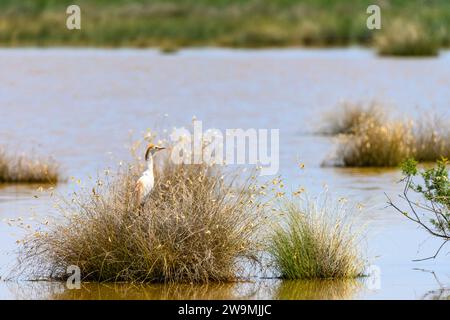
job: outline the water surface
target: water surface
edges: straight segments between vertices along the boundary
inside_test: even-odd
[[[366,280],[345,282],[283,282],[274,279],[224,285],[186,286],[151,285],[147,286],[84,284],[82,290],[68,290],[60,283],[0,282],[0,298],[73,299],[135,299],[213,298],[316,299],[398,299],[445,298],[450,274],[449,260],[445,250],[436,260],[415,263],[410,260],[432,255],[440,243],[390,209],[385,209],[385,192],[394,197],[401,191],[399,171],[324,168],[320,165],[333,148],[332,138],[313,135],[322,114],[334,108],[343,100],[366,102],[375,99],[388,105],[397,117],[415,116],[424,110],[448,117],[450,101],[450,54],[444,52],[438,59],[400,59],[378,58],[372,52],[358,49],[334,50],[186,50],[174,55],[164,55],[152,50],[24,49],[2,49],[0,56],[0,144],[16,152],[35,152],[52,156],[61,163],[66,176],[84,179],[127,158],[130,129],[137,136],[149,129],[188,125],[193,115],[203,121],[204,128],[280,128],[280,172],[291,189],[303,186],[312,194],[322,193],[325,184],[335,197],[345,196],[365,206],[359,218],[370,225],[365,245],[370,262],[381,270],[379,286],[370,285]],[[3,185],[0,189],[0,217],[5,223],[0,224],[0,270],[3,274],[14,261],[15,242],[21,235],[6,223],[19,217],[55,215],[49,193],[41,193],[35,198],[37,186]],[[56,192],[65,195],[75,188],[70,182],[58,185]],[[301,171],[296,164],[303,161],[307,167]]]

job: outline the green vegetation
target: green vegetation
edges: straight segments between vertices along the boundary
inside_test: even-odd
[[[60,179],[59,166],[53,159],[45,159],[35,158],[19,155],[9,155],[0,148],[0,183],[56,183]]]
[[[420,121],[390,120],[383,108],[373,103],[367,107],[363,105],[351,104],[344,104],[332,114],[327,115],[328,122],[327,129],[330,133],[341,134],[336,138],[338,142],[335,161],[335,166],[354,167],[394,167],[399,165],[408,158],[412,157],[422,162],[434,162],[444,157],[450,157],[450,128],[446,120],[442,120],[435,117],[422,117]]]
[[[7,46],[83,46],[116,47],[120,46],[178,48],[188,46],[267,47],[302,46],[339,46],[355,44],[368,45],[377,45],[381,54],[410,55],[423,55],[436,54],[437,47],[448,47],[450,43],[450,3],[446,0],[430,0],[425,3],[420,0],[400,0],[394,1],[368,0],[353,1],[341,0],[135,0],[131,1],[117,0],[23,0],[19,1],[3,0],[0,4],[0,44]],[[69,4],[78,4],[82,10],[82,31],[70,31],[65,28],[66,9]],[[382,11],[382,30],[368,30],[366,26],[367,6],[378,3]],[[399,21],[409,21],[404,27]]]
[[[66,272],[68,266],[75,265],[79,267],[83,281],[109,281],[200,283],[212,281],[232,281],[244,274],[243,261],[255,262],[258,248],[255,241],[257,229],[261,226],[259,219],[262,211],[249,184],[251,179],[241,184],[232,183],[233,177],[224,174],[219,167],[210,167],[206,165],[175,165],[166,157],[156,173],[155,186],[148,201],[142,207],[136,203],[135,184],[143,168],[135,163],[119,170],[114,176],[108,175],[98,181],[92,190],[76,193],[61,206],[64,219],[39,226],[25,239],[20,248],[20,266],[34,278],[64,279],[68,276]]]
[[[417,23],[411,23],[406,20],[398,20],[393,23],[384,29],[384,32],[380,33],[375,39],[375,45],[380,55],[401,56],[436,56],[439,52],[439,41],[436,39],[437,35],[428,33],[424,27]]]
[[[326,200],[321,204],[319,199],[317,203],[309,202],[300,206],[294,203],[289,203],[282,211],[286,213],[286,219],[276,226],[274,234],[270,241],[269,251],[273,258],[276,268],[284,279],[336,279],[355,278],[362,275],[364,267],[364,262],[360,255],[358,247],[358,234],[352,231],[353,225],[342,203],[330,205]]]
[[[438,162],[436,166],[428,169],[418,170],[417,163],[414,159],[407,159],[402,165],[402,169],[404,176],[403,182],[405,183],[402,199],[407,203],[407,209],[402,209],[388,198],[388,203],[394,208],[410,220],[416,223],[432,235],[442,239],[443,243],[432,258],[435,258],[445,243],[450,240],[450,186],[449,173],[447,168],[449,163],[447,159],[443,159]],[[410,199],[409,192],[412,191],[421,198],[419,201]],[[415,180],[415,176],[420,176],[423,182],[418,184]]]

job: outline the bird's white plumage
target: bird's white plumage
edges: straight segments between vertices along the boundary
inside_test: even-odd
[[[153,189],[154,185],[153,157],[153,154],[158,151],[165,148],[154,146],[155,145],[150,145],[147,150],[145,156],[147,163],[147,170],[144,171],[141,177],[137,181],[135,190],[138,204],[143,205],[147,197]]]
[[[139,204],[143,204],[143,203],[153,188],[154,184],[153,162],[152,156],[150,155],[147,161],[148,165],[148,168],[138,180],[136,184],[137,201]]]

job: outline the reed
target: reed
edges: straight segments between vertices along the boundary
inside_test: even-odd
[[[445,117],[427,116],[420,116],[420,120],[392,120],[387,116],[386,109],[372,103],[368,107],[358,104],[350,104],[346,103],[335,112],[327,114],[325,118],[326,124],[324,132],[337,135],[337,146],[336,153],[332,162],[334,166],[355,167],[393,167],[398,166],[407,159],[412,157],[421,162],[433,162],[450,157],[450,127]]]
[[[372,120],[360,124],[355,130],[354,134],[339,137],[337,152],[337,165],[348,167],[392,167],[397,166],[413,154],[415,145],[415,138],[413,133],[411,124],[400,121],[389,122],[384,124],[380,124]]]
[[[29,157],[21,155],[10,155],[0,148],[0,183],[55,183],[61,180],[59,166],[53,159],[49,158],[48,159],[35,157]]]

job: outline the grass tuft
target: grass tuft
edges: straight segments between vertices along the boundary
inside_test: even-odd
[[[243,261],[255,262],[257,258],[256,232],[259,225],[258,219],[260,210],[255,203],[249,179],[241,184],[232,183],[219,167],[209,167],[205,165],[175,165],[165,157],[156,173],[155,186],[150,197],[143,207],[136,205],[134,191],[135,182],[142,171],[139,165],[132,165],[118,170],[117,174],[102,181],[92,190],[74,194],[74,198],[61,207],[64,218],[29,236],[21,246],[20,264],[36,278],[67,279],[67,266],[74,265],[79,266],[83,281],[102,281],[201,283],[212,281],[233,281],[244,274]]]
[[[414,143],[415,139],[413,134],[411,125],[401,121],[389,122],[383,125],[372,120],[368,121],[360,124],[356,129],[354,134],[339,137],[339,143],[337,153],[338,164],[347,167],[390,167],[397,166],[414,152]]]
[[[304,204],[298,205],[290,202],[285,208],[286,219],[276,226],[270,242],[269,251],[274,260],[275,266],[282,278],[291,280],[298,279],[338,279],[355,278],[363,274],[364,262],[360,255],[358,247],[358,236],[352,230],[352,224],[341,203],[331,205],[326,199],[315,202],[308,201]]]
[[[323,120],[326,124],[325,127],[320,130],[321,133],[333,135],[354,133],[361,124],[370,121],[378,125],[386,120],[386,114],[383,107],[380,104],[373,102],[367,105],[363,105],[356,103],[348,102],[344,102],[339,105],[335,111],[329,112],[324,115]]]
[[[8,155],[4,150],[0,149],[0,183],[57,183],[60,179],[59,165],[53,159],[34,158],[18,155]]]
[[[376,104],[372,104],[368,107],[356,104],[345,104],[335,113],[327,114],[325,118],[327,122],[326,128],[323,132],[340,135],[337,138],[338,143],[334,162],[334,166],[355,167],[393,167],[398,166],[407,159],[412,157],[422,162],[433,162],[450,156],[450,131],[449,126],[444,117],[421,117],[420,121],[404,120],[392,120],[387,117],[383,108]]]
[[[434,116],[422,117],[422,121],[418,122],[414,129],[415,143],[415,151],[413,156],[417,161],[424,162],[434,162],[443,158],[450,158],[450,127],[448,122],[446,123],[445,117],[441,118]]]

